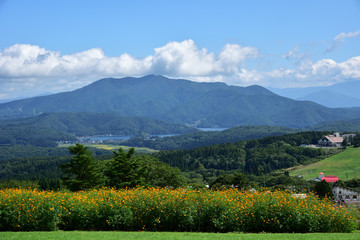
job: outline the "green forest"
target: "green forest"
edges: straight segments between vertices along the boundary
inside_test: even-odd
[[[343,148],[331,149],[302,147],[301,144],[313,144],[329,132],[303,132],[241,141],[233,143],[216,144],[192,149],[162,150],[153,154],[140,154],[131,149],[127,152],[121,149],[114,151],[81,146],[85,148],[84,153],[94,164],[97,174],[101,176],[96,186],[129,187],[136,185],[151,186],[184,186],[203,187],[207,185],[217,188],[221,186],[276,186],[284,188],[294,185],[304,187],[310,187],[307,181],[295,177],[291,177],[285,169],[294,166],[316,162],[339,152]],[[7,187],[17,185],[27,186],[38,185],[45,189],[68,188],[66,181],[67,172],[61,167],[71,163],[77,153],[71,150],[74,146],[67,148],[61,148],[22,146],[2,146],[0,166],[0,187]],[[133,170],[134,180],[113,180],[121,177],[113,177],[121,171],[113,169],[122,169],[121,164],[116,165],[116,159],[128,159],[130,168],[125,171],[129,174]],[[165,176],[167,171],[171,177]],[[171,179],[177,179],[174,183]]]

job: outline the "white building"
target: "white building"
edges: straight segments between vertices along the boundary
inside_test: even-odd
[[[334,195],[334,199],[335,201],[354,202],[360,202],[360,192],[355,191],[344,187],[335,186],[332,188]]]

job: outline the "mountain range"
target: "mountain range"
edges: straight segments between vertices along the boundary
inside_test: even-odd
[[[270,90],[279,95],[297,100],[305,100],[312,101],[330,108],[349,107],[360,107],[360,94],[359,96],[360,88],[360,81],[350,81],[336,84],[329,86],[314,87],[298,88],[285,88],[281,89],[275,88],[269,88]]]
[[[41,113],[62,112],[110,113],[122,116],[137,116],[200,127],[230,127],[242,125],[265,125],[282,126],[296,128],[305,128],[326,121],[339,121],[360,118],[360,108],[339,108],[333,109],[308,101],[298,101],[280,96],[262,87],[256,85],[247,87],[229,86],[223,83],[201,83],[180,79],[171,79],[156,75],[150,75],[138,78],[127,77],[119,79],[111,78],[102,79],[82,88],[72,91],[14,101],[0,104],[0,119],[20,118],[40,115]]]

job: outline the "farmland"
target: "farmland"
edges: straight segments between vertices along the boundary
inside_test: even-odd
[[[320,161],[315,163],[294,168],[293,169],[290,174],[293,176],[302,175],[304,179],[311,179],[318,176],[318,172],[322,172],[326,175],[337,175],[340,180],[347,180],[355,178],[360,178],[360,148],[347,148],[346,150]]]

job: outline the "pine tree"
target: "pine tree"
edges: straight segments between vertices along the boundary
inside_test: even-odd
[[[135,152],[134,148],[132,148],[126,153],[121,147],[118,152],[114,152],[114,158],[110,161],[108,166],[105,172],[105,174],[108,179],[106,185],[110,187],[120,188],[131,187],[135,187],[138,185],[145,185],[145,179],[142,175],[143,171],[141,164],[134,156]]]
[[[71,191],[77,191],[89,189],[100,186],[103,178],[95,160],[93,159],[91,151],[87,150],[87,148],[80,144],[76,144],[76,146],[69,146],[69,152],[76,155],[68,163],[60,166],[65,176],[62,179],[65,186]]]

